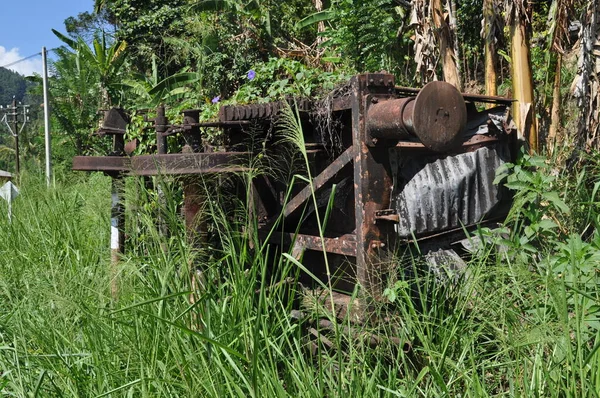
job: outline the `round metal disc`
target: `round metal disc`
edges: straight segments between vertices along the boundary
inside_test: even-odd
[[[439,152],[446,152],[451,150],[460,143],[463,130],[465,129],[467,118],[466,106],[462,94],[452,85],[445,82],[435,81],[427,84],[420,91],[415,100],[413,120],[414,131],[418,138],[427,148]]]

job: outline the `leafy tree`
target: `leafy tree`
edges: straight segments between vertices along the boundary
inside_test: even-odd
[[[340,57],[340,61],[352,67],[358,71],[374,71],[385,70],[399,74],[402,69],[409,48],[405,28],[409,14],[410,3],[397,0],[333,0],[329,8],[305,18],[299,25],[304,26],[309,26],[322,21],[328,21],[328,26],[322,34],[325,39],[321,45],[330,50],[332,54]]]
[[[53,29],[53,33],[73,50],[77,52],[79,60],[85,62],[85,67],[91,70],[98,75],[103,107],[108,107],[119,104],[119,92],[114,89],[114,85],[122,73],[122,67],[125,60],[125,53],[126,43],[122,41],[115,41],[108,45],[106,41],[106,36],[103,32],[100,38],[94,38],[92,46],[87,45],[84,40],[80,37],[74,40]]]
[[[55,124],[54,131],[66,138],[74,145],[77,154],[83,154],[91,149],[94,140],[90,137],[94,125],[97,125],[97,113],[101,106],[100,78],[94,69],[87,67],[82,53],[69,51],[65,48],[61,48],[57,50],[58,59],[51,66],[52,76],[49,84],[51,99],[52,114]]]
[[[182,71],[172,75],[164,79],[160,79],[158,69],[156,55],[152,59],[152,72],[149,77],[141,73],[133,73],[131,78],[125,79],[121,86],[123,90],[135,96],[134,104],[139,108],[154,108],[162,103],[172,103],[174,99],[179,99],[185,94],[190,92],[189,84],[197,82],[198,78],[198,74],[193,72],[188,72]]]
[[[506,18],[510,33],[511,43],[512,76],[513,90],[513,95],[516,101],[513,107],[513,113],[516,124],[520,131],[527,140],[532,151],[538,152],[538,145],[537,124],[535,118],[533,80],[532,75],[530,45],[529,45],[531,34],[531,9],[529,0],[511,0],[506,2]]]
[[[72,16],[65,19],[64,23],[66,31],[71,37],[82,37],[86,41],[92,40],[99,30],[113,36],[115,35],[116,29],[115,22],[112,15],[105,9],[101,9],[98,13],[88,12],[79,13],[76,17]]]
[[[187,28],[184,19],[186,0],[175,0],[167,2],[162,0],[97,0],[95,6],[97,13],[102,12],[116,25],[115,40],[128,43],[133,51],[129,52],[130,60],[138,70],[145,72],[152,56],[155,55],[164,60],[172,57],[173,49],[165,43],[165,37],[175,36],[179,37],[184,36]],[[175,64],[171,70],[168,64],[162,64],[166,67],[165,74],[178,70],[182,67]]]
[[[23,101],[23,99],[26,93],[27,85],[25,78],[19,74],[10,70],[4,68],[0,68],[0,105],[6,106],[11,103],[13,97],[19,102]]]

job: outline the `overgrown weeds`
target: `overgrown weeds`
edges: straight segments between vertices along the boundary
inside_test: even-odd
[[[357,325],[351,319],[335,320],[317,306],[302,319],[290,316],[302,294],[297,282],[302,262],[257,239],[255,220],[243,201],[230,208],[221,207],[217,196],[206,203],[211,220],[213,239],[201,252],[189,246],[177,209],[180,199],[176,181],[158,180],[164,200],[132,179],[127,186],[129,191],[155,200],[152,206],[132,206],[135,198],[130,197],[129,250],[119,266],[119,301],[110,298],[108,270],[109,178],[94,174],[89,180],[46,190],[43,181],[25,176],[21,182],[22,195],[15,201],[13,224],[0,217],[0,390],[4,396],[402,396],[572,396],[597,396],[600,386],[598,266],[600,262],[597,159],[592,157],[582,169],[556,172],[544,158],[525,158],[509,169],[508,185],[515,190],[516,204],[503,230],[477,231],[484,243],[469,261],[467,273],[450,285],[423,271],[422,259],[399,254],[400,268],[414,271],[400,273],[388,292],[389,301],[375,309],[382,322]],[[317,342],[306,330],[321,328],[318,319],[328,319],[334,326],[322,331],[332,346]],[[156,221],[158,212],[168,227],[169,235],[160,234]],[[374,346],[367,337],[375,335],[382,337]],[[193,282],[196,268],[200,268],[202,277]]]

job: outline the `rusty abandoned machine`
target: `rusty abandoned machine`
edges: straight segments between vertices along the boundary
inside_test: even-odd
[[[331,209],[322,241],[316,227],[311,189],[306,183],[298,182],[292,187],[291,196],[286,200],[289,180],[278,179],[277,173],[257,174],[252,187],[255,216],[259,222],[259,237],[275,227],[277,232],[269,236],[272,243],[282,245],[296,255],[303,253],[305,262],[317,276],[324,277],[323,247],[327,254],[333,273],[339,276],[337,288],[349,290],[356,281],[376,294],[379,290],[380,264],[394,251],[412,241],[431,252],[447,249],[465,237],[465,231],[486,223],[503,220],[511,203],[510,195],[493,183],[496,169],[502,164],[513,160],[516,152],[516,132],[508,120],[509,99],[462,94],[446,82],[431,82],[421,89],[396,87],[393,75],[379,73],[356,75],[345,86],[321,101],[288,101],[300,114],[317,206]],[[285,103],[274,102],[248,105],[222,106],[216,122],[199,122],[199,110],[184,111],[183,126],[168,125],[163,108],[159,108],[154,123],[157,141],[156,153],[134,156],[126,156],[124,137],[126,120],[118,110],[108,111],[101,133],[113,136],[113,151],[110,156],[74,157],[73,170],[102,171],[117,179],[122,175],[172,175],[183,176],[185,226],[193,230],[196,213],[202,207],[194,180],[199,175],[215,175],[248,170],[251,157],[262,151],[276,160],[282,149],[278,141],[278,118]],[[203,135],[207,128],[220,128],[223,132],[223,144],[218,147],[204,146]],[[168,153],[167,136],[184,144],[178,153]],[[113,250],[122,249],[122,239],[113,239]],[[117,204],[113,203],[113,231],[115,226]],[[488,104],[488,110],[478,111],[483,102]],[[333,202],[329,199],[335,183]]]

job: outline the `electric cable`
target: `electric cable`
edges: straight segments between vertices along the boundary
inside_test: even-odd
[[[34,57],[41,56],[43,52],[39,52],[28,56],[4,65],[0,65],[0,68],[8,68],[26,60],[30,59]],[[53,52],[58,49],[58,48],[59,47],[48,50],[46,51],[48,52]]]

